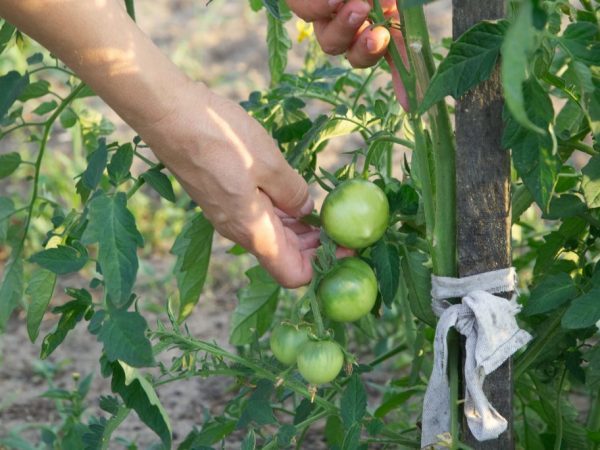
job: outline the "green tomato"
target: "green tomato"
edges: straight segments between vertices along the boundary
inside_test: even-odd
[[[308,332],[309,330],[305,327],[298,327],[287,323],[283,323],[274,328],[270,337],[270,344],[271,350],[275,357],[282,363],[286,365],[292,365],[296,363],[298,353],[301,347],[309,341]]]
[[[323,227],[328,236],[338,244],[351,249],[358,249],[367,247],[373,244],[381,238],[387,229],[389,221],[389,205],[386,195],[378,186],[371,182],[363,179],[353,179],[343,182],[330,192],[324,201],[320,216]]]
[[[337,322],[353,322],[368,314],[375,304],[378,290],[377,281],[375,274],[369,265],[359,258],[355,257],[341,259],[325,276],[319,284],[317,291],[317,296],[320,301],[326,316]]]
[[[314,385],[318,385],[330,382],[334,380],[340,372],[344,363],[344,355],[340,345],[333,341],[310,341],[301,348],[297,358],[298,370],[305,380]]]

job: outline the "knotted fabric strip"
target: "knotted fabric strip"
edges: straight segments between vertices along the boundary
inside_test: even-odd
[[[510,301],[492,294],[516,291],[516,272],[513,267],[462,278],[432,277],[432,307],[439,319],[436,329],[434,345],[434,365],[424,399],[421,444],[423,448],[430,446],[441,448],[437,444],[448,438],[451,417],[450,390],[447,374],[448,353],[447,334],[452,327],[466,337],[466,352],[464,372],[465,384],[465,396],[464,413],[473,436],[480,441],[494,439],[507,429],[507,422],[489,402],[483,391],[484,378],[496,369],[519,349],[531,340],[531,335],[518,327],[515,317],[521,308],[516,302],[516,294]],[[462,298],[462,303],[453,305],[445,299]]]

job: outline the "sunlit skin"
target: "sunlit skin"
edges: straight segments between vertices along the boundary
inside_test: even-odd
[[[312,277],[311,261],[319,244],[319,231],[300,222],[298,218],[312,211],[313,205],[306,182],[287,163],[269,134],[237,104],[213,93],[205,85],[191,80],[167,58],[127,15],[122,0],[0,0],[0,15],[46,47],[73,70],[148,143],[158,158],[167,166],[221,234],[247,248],[280,283],[287,287],[297,287],[308,283]],[[315,32],[321,45],[330,53],[345,54],[355,67],[366,67],[376,63],[385,53],[390,38],[388,31],[380,27],[372,29],[366,21],[369,6],[357,0],[331,8],[326,0],[289,0],[290,7],[303,18],[315,21]],[[384,6],[390,15],[394,14],[396,2],[384,0]],[[403,89],[396,81],[397,91],[402,102]],[[342,249],[337,254],[346,257],[350,252]]]

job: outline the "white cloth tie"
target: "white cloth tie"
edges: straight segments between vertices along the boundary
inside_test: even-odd
[[[452,327],[466,337],[464,370],[465,386],[465,396],[464,413],[473,436],[480,441],[494,439],[507,429],[507,422],[489,402],[483,391],[484,378],[496,369],[532,338],[530,334],[518,327],[515,317],[520,310],[515,294],[510,301],[492,294],[516,291],[516,272],[513,267],[462,278],[438,277],[432,275],[432,307],[439,319],[436,329],[434,345],[434,365],[424,398],[423,411],[421,446],[442,448],[438,445],[449,437],[451,416],[450,389],[447,374],[448,353],[447,334]],[[462,298],[462,303],[452,305],[445,299]]]

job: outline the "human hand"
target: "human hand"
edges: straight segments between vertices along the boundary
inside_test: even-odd
[[[391,37],[396,42],[406,65],[407,61],[404,43],[401,32],[396,29],[389,30],[382,26],[374,26],[367,20],[372,7],[372,0],[367,3],[363,0],[350,0],[346,2],[342,0],[287,0],[290,9],[305,21],[313,23],[316,37],[324,52],[333,55],[345,54],[352,67],[361,68],[373,66],[384,56],[388,59],[392,72],[392,78],[394,87],[398,100],[405,110],[408,110],[408,101],[405,89],[398,74],[390,60],[387,50]],[[380,0],[385,15],[394,22],[399,23],[399,15],[395,0]]]
[[[173,113],[153,125],[138,130],[141,136],[178,179],[186,191],[201,208],[220,234],[238,243],[255,255],[263,266],[285,287],[297,287],[308,283],[312,278],[311,262],[319,243],[319,230],[300,222],[299,218],[312,212],[313,206],[305,180],[290,167],[269,134],[238,105],[213,93],[204,86],[190,82],[178,98],[178,107]]]

